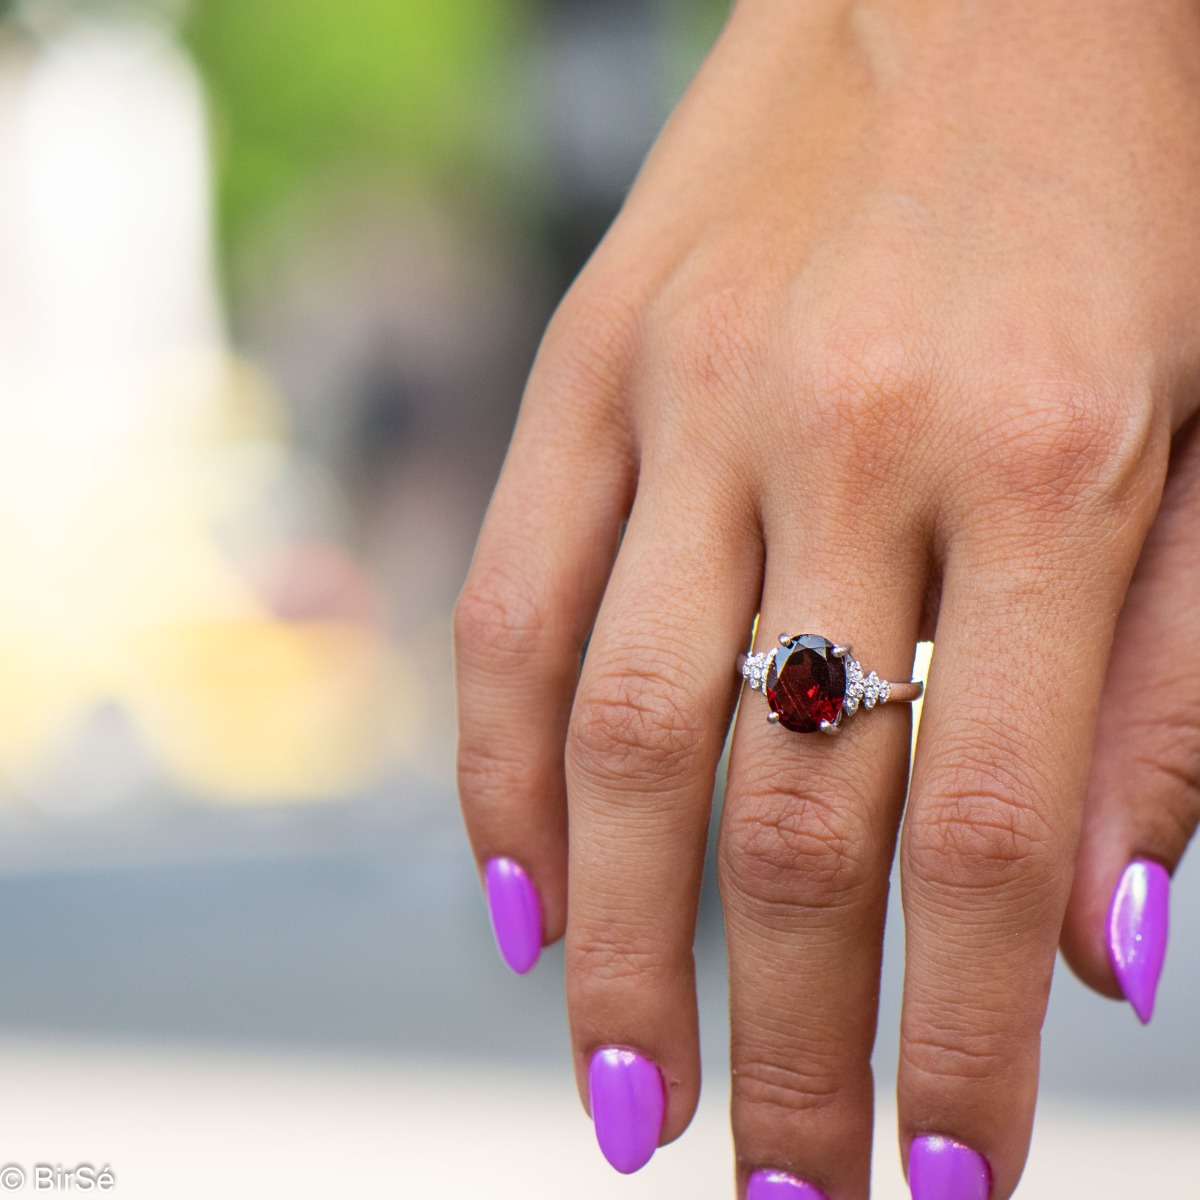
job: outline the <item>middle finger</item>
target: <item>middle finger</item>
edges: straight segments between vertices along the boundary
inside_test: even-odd
[[[730,664],[752,620],[761,578],[760,552],[747,501],[735,480],[690,474],[688,490],[681,488],[679,472],[659,467],[646,455],[635,504],[589,647],[571,716],[566,752],[570,853],[567,990],[578,1077],[586,1091],[600,1147],[614,1168],[627,1174],[643,1166],[658,1144],[677,1138],[692,1117],[699,1088],[699,1057],[692,946],[714,779],[736,694]]]

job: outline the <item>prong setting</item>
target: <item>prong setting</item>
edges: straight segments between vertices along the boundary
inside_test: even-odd
[[[763,693],[769,703],[768,722],[798,733],[820,732],[830,736],[838,733],[842,724],[862,710],[892,701],[911,702],[921,695],[924,684],[914,680],[894,683],[879,676],[875,671],[865,671],[848,644],[839,644],[816,634],[782,634],[778,637],[778,646],[759,651],[750,650],[738,657],[737,670],[749,688]]]

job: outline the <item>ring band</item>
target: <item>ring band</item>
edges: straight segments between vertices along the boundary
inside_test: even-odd
[[[845,717],[852,716],[862,707],[869,709],[884,703],[911,703],[922,696],[924,685],[921,681],[887,681],[872,671],[866,674],[848,645],[839,645],[819,635],[785,635],[780,635],[778,648],[763,652],[739,654],[737,666],[742,676],[752,689],[764,692],[770,707],[768,720],[796,732],[837,733]]]

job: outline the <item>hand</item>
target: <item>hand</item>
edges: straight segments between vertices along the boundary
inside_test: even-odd
[[[900,850],[907,937],[899,1090],[902,1147],[917,1200],[1003,1200],[1014,1191],[1027,1152],[1037,1083],[1039,1037],[1060,930],[1077,969],[1098,989],[1117,995],[1105,916],[1126,864],[1140,855],[1173,866],[1196,824],[1196,763],[1200,761],[1199,454],[1194,421],[1200,375],[1200,14],[1183,0],[1018,4],[744,0],[656,146],[622,213],[549,327],[456,617],[461,796],[506,955],[521,970],[566,929],[568,999],[580,1088],[611,1162],[632,1171],[688,1125],[700,1085],[691,943],[714,778],[738,692],[733,662],[759,612],[759,648],[783,631],[826,634],[889,679],[906,679],[918,637],[937,638]],[[734,1130],[741,1188],[755,1200],[867,1197],[872,1113],[871,1056],[888,877],[905,797],[910,718],[894,704],[854,718],[837,741],[769,726],[763,698],[747,691],[733,738],[720,840],[720,873],[730,959]],[[1104,730],[1085,813],[1096,713]]]

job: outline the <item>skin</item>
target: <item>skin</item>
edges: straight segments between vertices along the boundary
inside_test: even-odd
[[[461,796],[476,857],[513,855],[539,886],[549,942],[567,934],[567,995],[582,1097],[590,1055],[600,1045],[632,1046],[658,1063],[668,1086],[664,1144],[688,1126],[700,1083],[691,943],[714,778],[739,691],[733,664],[760,612],[760,647],[782,632],[822,632],[888,678],[907,678],[918,637],[937,639],[903,827],[910,715],[900,704],[855,717],[836,741],[770,727],[763,698],[749,693],[733,733],[718,860],[729,947],[738,1190],[756,1167],[788,1170],[839,1200],[867,1197],[872,1095],[870,1065],[888,875],[898,837],[907,937],[899,1090],[901,1154],[921,1132],[954,1136],[988,1158],[996,1200],[1013,1193],[1027,1154],[1037,1083],[1039,1040],[1057,943],[1090,986],[1116,997],[1103,920],[1121,870],[1138,853],[1175,866],[1197,822],[1200,761],[1200,436],[1200,8],[1176,0],[853,2],[743,0],[652,152],[620,215],[549,326],[456,616]]]

